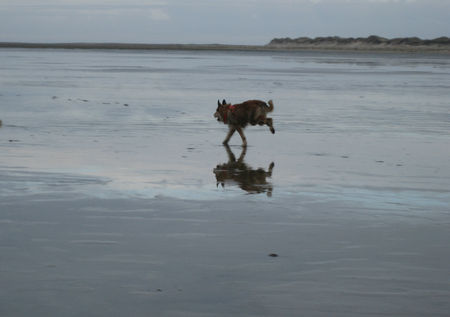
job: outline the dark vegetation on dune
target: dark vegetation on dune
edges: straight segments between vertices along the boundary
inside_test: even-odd
[[[344,38],[336,36],[311,38],[307,37],[291,38],[274,38],[267,46],[307,46],[311,45],[320,46],[354,46],[391,47],[407,46],[414,47],[420,47],[418,46],[428,47],[432,46],[446,48],[450,48],[450,38],[446,37],[441,37],[433,39],[422,39],[415,37],[394,38],[390,39],[374,35],[368,37],[348,38]]]

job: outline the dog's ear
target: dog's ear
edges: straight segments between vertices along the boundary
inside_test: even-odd
[[[221,106],[220,100],[218,100],[218,106]]]
[[[222,105],[226,105],[226,103],[225,99],[223,99],[222,104]]]

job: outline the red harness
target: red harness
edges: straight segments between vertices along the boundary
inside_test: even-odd
[[[224,123],[227,124],[228,122],[228,111],[234,112],[236,110],[236,106],[234,105],[229,105],[226,110],[223,117]]]

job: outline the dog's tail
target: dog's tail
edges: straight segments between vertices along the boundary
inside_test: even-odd
[[[272,112],[274,109],[274,105],[272,100],[269,100],[268,102],[269,106],[268,107],[267,112]]]

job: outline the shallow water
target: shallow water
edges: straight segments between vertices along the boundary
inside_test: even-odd
[[[0,53],[0,110],[3,126],[0,131],[0,148],[1,195],[58,190],[71,190],[98,195],[136,195],[150,198],[158,194],[186,198],[215,198],[257,193],[275,197],[307,191],[344,194],[372,190],[430,192],[432,196],[446,194],[450,188],[449,136],[450,62],[446,55],[293,52],[289,53],[259,52],[238,52],[47,50],[3,49]],[[275,110],[272,114],[277,132],[272,136],[267,127],[249,127],[246,131],[250,146],[245,153],[243,171],[236,170],[230,163],[229,150],[221,146],[227,128],[212,118],[217,100],[224,98],[233,103],[248,99],[274,100]],[[230,149],[236,159],[241,156],[240,138],[232,137]],[[214,173],[218,164],[229,171],[226,176]],[[272,161],[275,165],[271,174],[267,173]],[[28,181],[20,181],[25,175]]]
[[[300,312],[307,316],[448,316],[449,287],[450,137],[450,60],[445,55],[344,53],[305,53],[151,51],[35,50],[1,49],[0,54],[0,194],[0,316],[150,316],[298,316]],[[246,131],[249,147],[243,150],[238,136],[233,137],[229,148],[220,145],[228,130],[212,118],[219,98],[235,103],[252,98],[274,101],[275,136],[265,127],[249,127]]]

